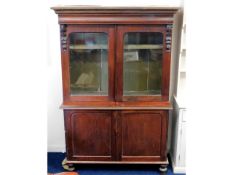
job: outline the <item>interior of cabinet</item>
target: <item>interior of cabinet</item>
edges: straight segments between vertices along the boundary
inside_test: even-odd
[[[156,32],[127,32],[124,36],[124,52],[123,72],[124,70],[123,77],[124,81],[123,82],[123,95],[129,96],[140,95],[156,95],[161,94],[162,67],[163,47],[163,34]]]

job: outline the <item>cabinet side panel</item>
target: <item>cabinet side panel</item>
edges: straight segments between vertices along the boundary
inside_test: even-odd
[[[161,128],[162,126],[161,130],[162,128],[161,143],[161,160],[164,161],[167,159],[167,143],[168,127],[168,111],[164,111],[160,114],[162,114],[162,119]]]
[[[72,157],[72,142],[70,122],[70,112],[72,112],[68,110],[64,110],[64,117],[65,129],[65,133],[66,147],[66,151],[67,159],[71,159]]]

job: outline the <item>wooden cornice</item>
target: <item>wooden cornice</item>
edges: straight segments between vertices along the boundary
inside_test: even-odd
[[[178,11],[180,9],[177,7],[166,7],[152,6],[136,7],[138,6],[132,7],[133,6],[128,7],[124,6],[116,7],[118,6],[79,6],[73,5],[75,6],[66,5],[68,6],[60,6],[50,7],[58,14],[83,14],[81,13],[88,14],[95,14],[99,13],[106,14],[120,14],[124,13],[131,14],[152,14],[150,13],[157,14],[163,14],[172,15]]]
[[[176,7],[159,7],[155,6],[141,7],[121,7],[99,6],[57,6],[51,8],[58,14],[59,18],[59,24],[146,24],[144,23],[151,24],[171,24],[173,21],[173,17],[175,13],[180,9]]]

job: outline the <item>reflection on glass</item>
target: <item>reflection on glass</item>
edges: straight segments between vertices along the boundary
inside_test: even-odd
[[[126,33],[124,36],[124,51],[123,80],[123,95],[133,95],[131,96],[140,95],[160,95],[161,93],[162,70],[163,42],[163,37],[162,33],[154,32],[134,32],[130,33]]]
[[[106,33],[71,33],[70,36],[70,87],[71,95],[107,95],[108,91],[108,39]]]

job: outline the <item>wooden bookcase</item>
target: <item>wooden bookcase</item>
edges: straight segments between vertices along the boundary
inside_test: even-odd
[[[161,164],[160,170],[165,171],[168,163],[166,150],[168,121],[168,111],[172,109],[169,99],[170,76],[171,46],[173,17],[178,9],[170,7],[110,7],[88,6],[58,6],[52,8],[58,15],[61,39],[61,53],[63,88],[63,102],[62,107],[64,111],[67,159],[63,162],[65,168],[71,168],[71,164],[80,163],[86,163],[145,164]]]

